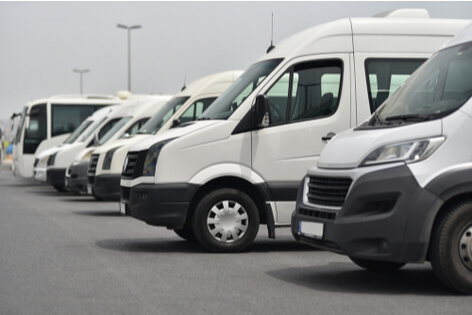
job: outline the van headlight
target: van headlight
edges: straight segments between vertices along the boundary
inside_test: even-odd
[[[54,165],[56,156],[58,152],[55,153],[49,156],[47,162],[47,166],[52,166]]]
[[[108,170],[111,168],[111,164],[113,156],[116,150],[120,148],[121,147],[116,147],[108,151],[107,152],[103,161],[102,168],[104,170]]]
[[[81,160],[90,160],[91,156],[93,152],[93,148],[92,150],[88,150],[82,157]]]
[[[426,159],[444,142],[445,138],[443,137],[436,137],[438,138],[423,139],[393,144],[386,145],[376,149],[369,154],[367,156],[359,166],[365,166],[377,164],[397,162],[414,163]]]
[[[172,138],[164,141],[159,142],[150,147],[150,148],[147,153],[146,156],[143,167],[142,175],[145,176],[154,176],[156,168],[158,157],[163,146],[169,142],[175,139],[176,138]]]

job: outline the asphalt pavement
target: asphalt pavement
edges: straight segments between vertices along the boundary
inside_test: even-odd
[[[278,229],[276,240],[267,239],[266,226],[262,226],[255,242],[246,252],[237,254],[218,254],[208,253],[196,244],[182,240],[170,230],[150,226],[132,218],[119,215],[118,202],[98,202],[91,197],[57,192],[51,187],[31,180],[13,177],[8,164],[4,164],[0,173],[0,314],[470,314],[472,309],[472,297],[461,296],[445,289],[435,277],[429,264],[409,265],[394,273],[379,273],[364,271],[352,263],[347,257],[297,244],[293,239],[288,228]]]

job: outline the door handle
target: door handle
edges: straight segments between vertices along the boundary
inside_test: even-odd
[[[327,135],[321,138],[323,142],[324,141],[328,141],[332,139],[336,134],[333,132],[329,132]]]

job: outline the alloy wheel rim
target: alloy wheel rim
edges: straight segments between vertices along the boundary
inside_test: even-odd
[[[249,223],[248,214],[242,205],[237,202],[229,200],[225,200],[217,203],[211,208],[208,214],[206,223],[209,232],[212,237],[219,242],[227,244],[236,242],[244,236],[247,230]]]

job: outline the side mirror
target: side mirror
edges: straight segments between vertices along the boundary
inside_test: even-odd
[[[259,95],[256,97],[255,104],[255,108],[254,117],[255,125],[260,128],[264,128],[269,126],[270,122],[269,117],[269,102],[266,95]]]
[[[178,119],[174,119],[172,123],[171,128],[174,128],[179,126],[180,124],[180,120]]]
[[[124,139],[129,138],[132,136],[128,133],[126,133],[122,134],[123,135],[119,138]]]

